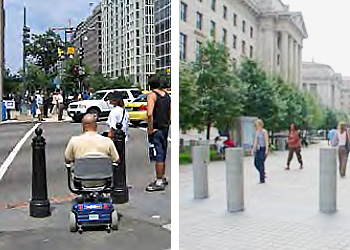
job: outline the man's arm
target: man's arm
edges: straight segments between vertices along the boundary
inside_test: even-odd
[[[110,139],[109,148],[109,155],[111,158],[112,162],[117,162],[119,160],[119,156],[115,146],[113,142]]]
[[[65,153],[65,162],[68,164],[74,162],[75,157],[74,156],[73,143],[73,139],[70,139],[70,140],[66,148]]]
[[[147,108],[148,126],[148,134],[152,134],[154,130],[153,125],[153,112],[156,98],[156,94],[152,92],[153,93],[148,94],[147,99]]]

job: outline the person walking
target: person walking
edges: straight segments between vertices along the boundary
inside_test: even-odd
[[[298,161],[300,164],[300,169],[303,169],[303,165],[301,153],[301,140],[299,135],[297,126],[296,125],[292,123],[290,126],[288,138],[288,143],[289,153],[287,162],[287,166],[285,170],[290,170],[290,163],[293,157],[294,152],[296,153]]]
[[[334,138],[337,131],[337,127],[335,125],[335,127],[331,129],[328,133],[327,140],[328,138],[328,145],[332,146],[332,147],[336,146],[334,140],[335,142]]]
[[[170,96],[163,88],[165,85],[163,80],[157,76],[154,76],[149,79],[148,83],[151,91],[147,96],[147,107],[148,127],[147,131],[148,137],[150,148],[150,161],[155,160],[156,180],[151,182],[146,188],[146,191],[150,192],[157,191],[163,191],[168,183],[165,177],[165,163],[167,151],[168,133],[170,124],[171,104]]]
[[[62,121],[63,119],[62,120],[64,106],[64,102],[63,97],[61,93],[62,92],[58,92],[57,97],[58,117],[58,121]]]
[[[338,130],[335,134],[335,143],[338,147],[339,167],[340,176],[345,178],[346,172],[346,166],[348,157],[349,149],[349,137],[348,133],[346,129],[346,123],[341,121],[338,125]]]
[[[255,133],[255,137],[251,154],[254,155],[254,164],[259,173],[260,181],[260,183],[265,183],[265,161],[269,151],[269,141],[268,132],[264,129],[264,125],[263,120],[259,119],[255,121],[255,127],[256,131]]]
[[[31,111],[33,118],[33,120],[36,116],[37,110],[37,102],[36,97],[34,94],[33,97],[32,95],[30,99],[31,101]]]
[[[42,121],[43,120],[42,116],[43,117],[44,110],[43,99],[41,92],[42,91],[37,91],[36,95],[37,105],[37,109],[38,107],[37,113],[39,121]]]

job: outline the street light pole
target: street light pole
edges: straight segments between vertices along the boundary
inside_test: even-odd
[[[0,0],[0,121],[1,123],[3,116],[2,118],[3,109],[2,111],[3,92],[3,80],[4,64],[4,25],[5,27],[4,18],[4,0]]]

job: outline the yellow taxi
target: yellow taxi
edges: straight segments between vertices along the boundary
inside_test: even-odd
[[[139,95],[133,102],[127,103],[125,105],[126,111],[128,112],[130,121],[133,125],[138,125],[142,122],[146,122],[147,120],[147,94],[151,92],[149,91],[143,91],[143,94]],[[171,95],[171,91],[166,92],[170,95]]]

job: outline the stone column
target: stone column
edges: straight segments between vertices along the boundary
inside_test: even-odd
[[[302,86],[302,45],[299,45],[298,49],[299,51],[299,86]]]
[[[288,70],[289,64],[289,55],[288,50],[289,50],[288,46],[289,40],[289,36],[287,32],[283,31],[282,33],[281,31],[281,61],[282,65],[281,70],[282,68],[281,75],[283,76],[284,80],[288,80],[289,74],[289,68]]]
[[[293,50],[294,46],[293,45],[294,39],[291,37],[289,37],[289,42],[288,40],[289,48],[289,57],[288,59],[289,63],[288,72],[289,70],[288,77],[289,75],[288,80],[289,82],[293,82],[294,63],[294,55]]]
[[[299,83],[299,45],[297,41],[294,41],[294,70],[295,78],[294,82],[298,87]]]

